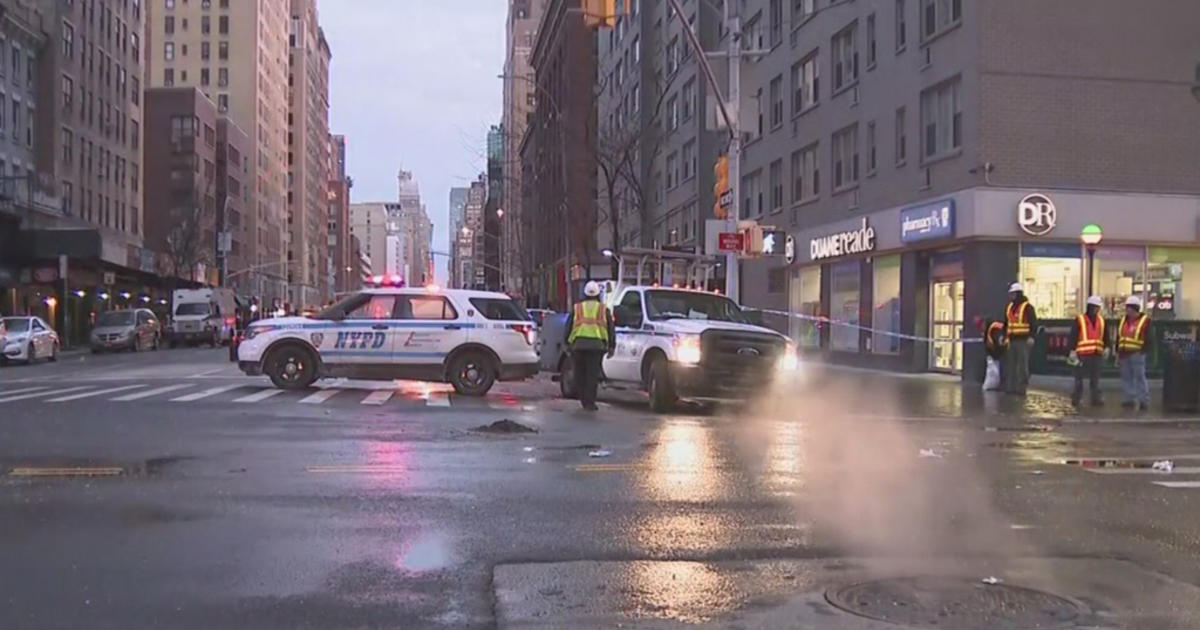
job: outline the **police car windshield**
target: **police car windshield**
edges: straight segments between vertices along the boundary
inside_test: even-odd
[[[740,308],[731,300],[722,296],[697,292],[679,291],[652,290],[646,292],[646,302],[648,318],[652,320],[661,320],[674,318],[721,321],[750,324],[750,323]]]

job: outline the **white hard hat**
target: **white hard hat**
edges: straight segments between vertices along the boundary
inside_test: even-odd
[[[584,294],[589,297],[595,297],[599,296],[601,292],[600,284],[594,281],[590,281],[585,284],[584,290]]]
[[[1015,282],[1010,285],[1009,290],[1010,293],[1015,292],[1020,292],[1024,290],[1022,286],[1019,282]]]
[[[1103,307],[1103,301],[1101,297],[1093,295],[1088,298],[1086,302],[1087,305],[1092,306]]]
[[[1135,295],[1131,295],[1125,302],[1125,306],[1133,306],[1139,309],[1143,308],[1142,307],[1142,301],[1139,297]]]

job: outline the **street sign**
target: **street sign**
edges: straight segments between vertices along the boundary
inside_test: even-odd
[[[733,198],[731,189],[727,189],[723,192],[722,192],[719,198],[719,204],[722,209],[728,209],[732,207]]]
[[[115,272],[104,272],[102,279],[104,285],[111,285],[115,284],[116,279]]]
[[[762,241],[762,255],[769,256],[784,255],[785,241],[789,238],[785,230],[770,230],[763,232]]]
[[[726,252],[733,251],[742,251],[743,247],[744,238],[742,233],[738,232],[723,232],[719,234],[718,250]]]

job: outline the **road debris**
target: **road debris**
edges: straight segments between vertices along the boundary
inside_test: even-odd
[[[506,434],[523,433],[538,433],[537,429],[528,426],[508,419],[504,419],[492,423],[488,425],[483,425],[473,428],[472,431],[486,433]]]
[[[611,456],[612,452],[609,450],[600,449],[602,450],[598,450],[590,451],[588,454],[589,457],[598,458],[602,458]]]
[[[930,449],[920,449],[918,456],[921,458],[941,458],[944,456],[937,451]]]
[[[986,584],[991,585],[997,585],[1003,582],[1002,580],[993,576],[985,577],[981,581]]]
[[[1153,463],[1151,467],[1154,470],[1168,474],[1172,473],[1174,468],[1173,461],[1169,460],[1160,460]]]
[[[524,452],[532,452],[536,449],[535,448],[531,446],[527,446],[523,448]]]

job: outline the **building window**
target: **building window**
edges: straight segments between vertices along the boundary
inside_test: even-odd
[[[866,27],[867,47],[867,52],[866,67],[871,70],[876,64],[877,57],[876,36],[876,15],[873,13],[867,17]]]
[[[164,77],[163,82],[165,87],[170,87],[174,86],[174,68],[164,68]]]
[[[218,25],[218,33],[224,35],[229,34],[229,16],[223,15],[219,16]]]
[[[867,149],[868,155],[867,164],[868,168],[867,171],[868,175],[873,174],[877,168],[876,124],[873,120],[867,123]]]
[[[221,41],[218,45],[218,59],[223,60],[227,60],[229,57],[229,42],[225,41]]]
[[[62,145],[62,160],[65,165],[73,165],[74,161],[74,136],[70,129],[64,128],[61,131]]]
[[[164,60],[170,61],[175,59],[175,46],[174,42],[164,42]]]
[[[224,113],[228,111],[229,107],[229,98],[228,94],[218,94],[218,112]]]
[[[784,196],[783,192],[782,169],[782,160],[774,160],[769,167],[769,179],[770,193],[771,213],[782,211]]]
[[[962,118],[960,96],[961,77],[957,77],[924,91],[921,96],[921,117],[923,133],[923,157],[927,159],[942,156],[961,148],[962,140]]]
[[[682,180],[685,181],[690,179],[696,175],[697,165],[696,148],[696,144],[695,140],[690,140],[682,146],[682,167],[683,173]]]
[[[69,60],[74,58],[74,33],[73,26],[65,22],[63,23],[62,38],[62,54],[65,60]]]
[[[901,313],[900,290],[900,271],[901,255],[876,256],[872,262],[873,271],[872,293],[872,320],[871,327],[874,331],[871,338],[871,351],[876,354],[898,354],[900,349],[900,321]]]
[[[64,75],[61,78],[62,103],[63,109],[69,111],[72,106],[74,98],[74,83],[70,76]]]
[[[138,149],[140,144],[140,123],[135,120],[131,120],[130,127],[130,137],[131,147],[134,149]]]
[[[134,104],[139,104],[141,91],[140,88],[140,79],[135,76],[130,76],[130,95],[131,99]]]
[[[791,154],[792,202],[796,203],[809,201],[818,197],[820,189],[819,182],[819,163],[817,159],[818,144],[815,143]]]
[[[130,36],[131,46],[131,54],[135,61],[135,63],[140,61],[140,38],[136,32],[132,32]]]
[[[1036,309],[1038,317],[1044,319],[1071,317],[1078,313],[1082,299],[1082,269],[1081,249],[1078,244],[1036,243],[1038,244],[1021,244],[1020,275],[1018,279],[1024,287],[1026,296]]]
[[[229,73],[228,68],[223,67],[218,69],[218,87],[225,87],[229,85]]]
[[[205,41],[201,43],[201,51],[200,55],[202,60],[206,60],[210,59],[211,53],[211,47],[210,42]]]
[[[959,23],[961,19],[961,0],[922,0],[922,39],[926,40]]]
[[[858,78],[858,54],[856,44],[856,36],[857,24],[853,23],[832,37],[832,43],[833,90],[837,91],[855,82]]]
[[[201,17],[201,34],[211,34],[211,19],[209,15],[205,15]]]
[[[814,13],[815,9],[815,0],[793,0],[792,19],[793,27],[797,26]]]
[[[778,75],[770,81],[769,86],[770,110],[770,123],[772,129],[780,127],[783,122],[783,110],[782,76]]]
[[[668,190],[674,188],[678,182],[678,168],[677,164],[678,160],[676,153],[672,152],[666,158],[666,169],[667,173],[666,178],[666,186]]]
[[[200,78],[200,86],[210,86],[210,68],[202,68]]]
[[[666,50],[666,56],[667,74],[670,75],[674,73],[678,68],[679,64],[679,52],[678,37],[674,37],[670,41]]]
[[[684,85],[682,89],[683,111],[683,120],[690,120],[694,114],[696,107],[695,101],[696,99],[695,79],[689,79]]]
[[[761,171],[756,171],[742,179],[743,199],[742,216],[762,216],[764,209],[764,202],[761,181]]]
[[[858,182],[858,172],[857,123],[834,133],[832,139],[833,188],[835,191],[853,186]]]
[[[61,183],[62,199],[62,212],[67,215],[72,215],[73,211],[73,187],[71,183],[65,181]]]
[[[813,265],[803,268],[793,277],[790,295],[790,307],[793,313],[809,316],[808,318],[790,317],[789,335],[801,348],[816,348],[820,346],[822,324],[819,317],[822,313],[820,283],[821,285],[821,265]]]
[[[815,105],[819,99],[819,74],[818,55],[814,52],[803,60],[793,65],[791,70],[792,94],[792,114],[796,115]]]
[[[677,97],[673,95],[667,100],[668,124],[668,130],[673,131],[679,127],[679,110]]]
[[[19,79],[20,73],[21,49],[17,44],[13,44],[11,48],[11,53],[10,57],[12,74],[12,78],[15,84]]]
[[[783,11],[782,4],[782,0],[770,0],[769,13],[769,18],[770,22],[769,27],[769,43],[772,48],[778,45],[782,42]]]
[[[830,301],[829,316],[836,321],[843,321],[846,325],[830,327],[831,348],[836,351],[858,352],[860,332],[858,328],[860,318],[861,284],[861,263],[856,261],[831,264]]]
[[[906,19],[906,0],[895,0],[895,48],[898,53],[906,47],[906,36],[907,32]]]
[[[175,8],[175,0],[164,0],[166,9],[171,10]],[[92,1],[95,2],[95,0]]]
[[[175,30],[175,20],[174,16],[164,16],[164,32],[169,35],[174,34]]]
[[[779,294],[785,291],[787,284],[787,274],[788,268],[784,266],[778,266],[767,269],[767,293],[772,294]]]

